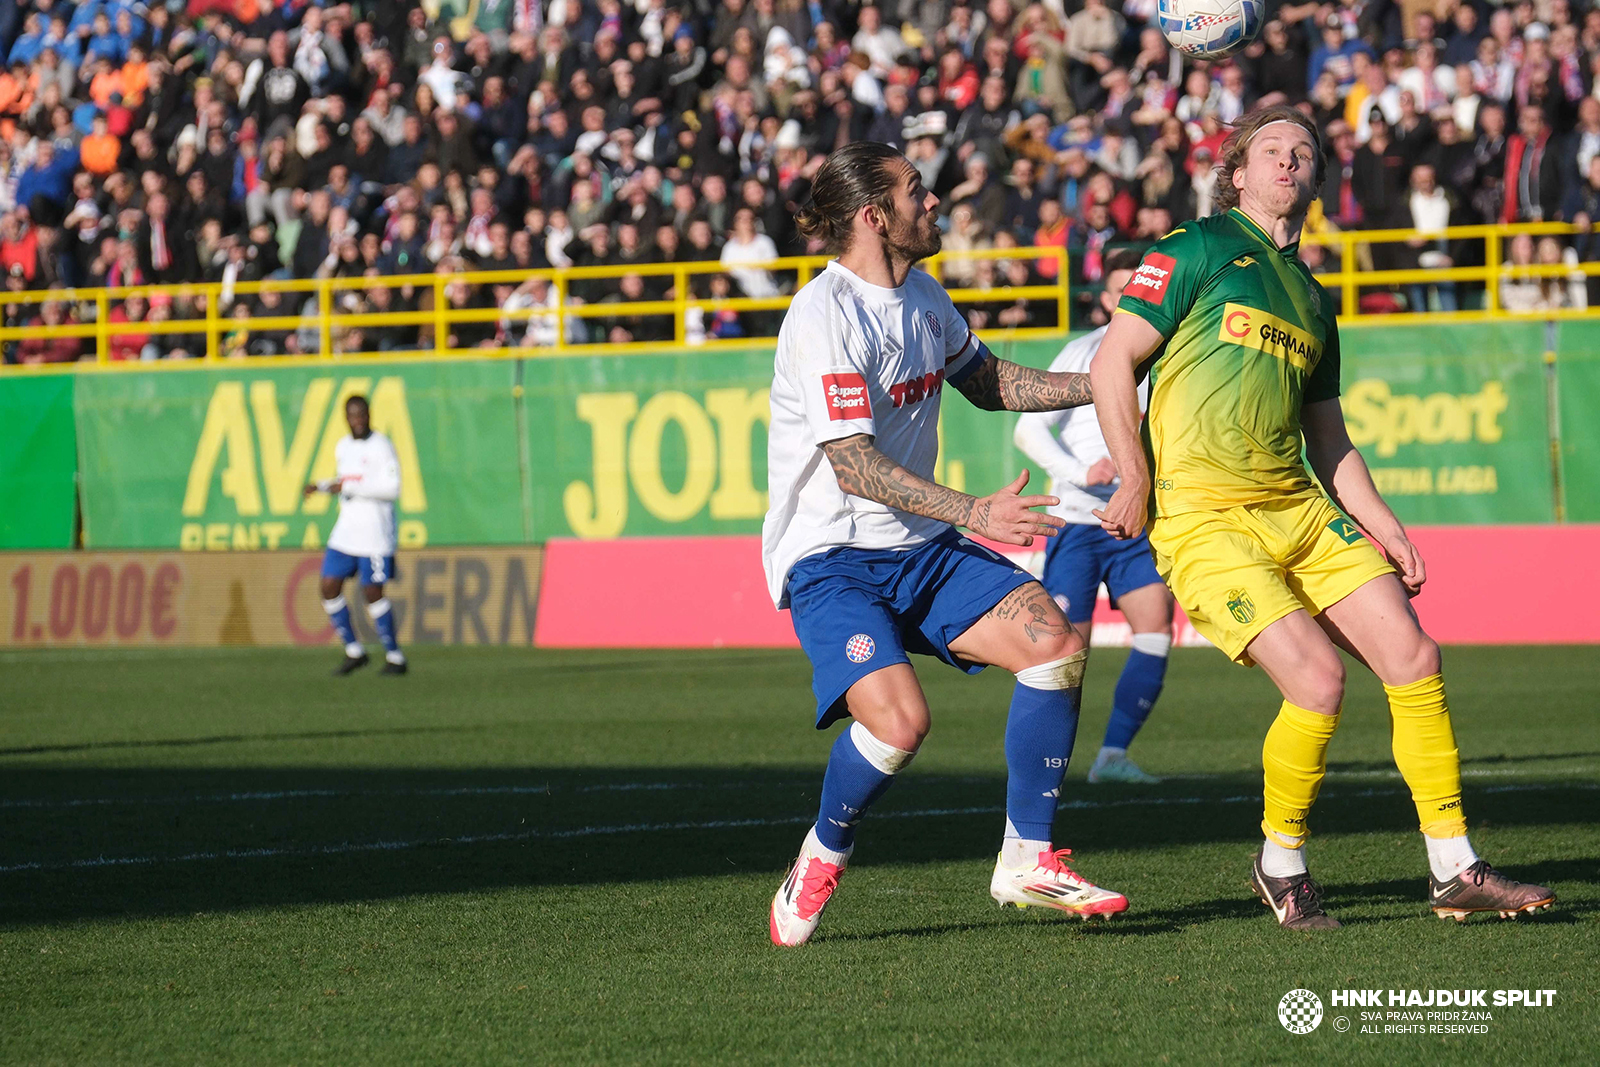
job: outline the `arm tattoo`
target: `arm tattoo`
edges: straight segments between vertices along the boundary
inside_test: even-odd
[[[980,528],[987,522],[989,504],[974,497],[920,478],[876,449],[872,435],[860,434],[823,443],[821,447],[830,460],[840,487],[844,492],[882,503],[900,510],[971,528]]]
[[[1060,410],[1092,403],[1089,375],[1085,373],[1054,372],[1038,370],[997,358],[991,358],[956,386],[975,406],[985,410],[1007,410],[1019,412]]]

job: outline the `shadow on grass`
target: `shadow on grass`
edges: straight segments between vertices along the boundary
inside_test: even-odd
[[[11,767],[0,778],[0,925],[20,926],[101,917],[148,916],[494,890],[511,887],[644,883],[719,875],[779,877],[815,812],[819,766],[730,767],[574,769],[570,768],[481,769],[257,768],[166,769]],[[1258,780],[1242,775],[1164,784],[1150,789],[1089,787],[1071,781],[1057,836],[1086,851],[1237,842],[1245,855],[1256,841]],[[1004,783],[999,775],[944,776],[914,772],[906,774],[862,829],[874,862],[946,863],[991,857],[1000,831]],[[1581,783],[1550,781],[1519,793],[1467,789],[1474,818],[1504,826],[1561,823],[1594,798]],[[1319,825],[1328,830],[1413,832],[1415,813],[1400,784],[1373,789],[1329,788],[1318,803]],[[1240,896],[1125,917],[1112,931],[1132,935],[1258,914],[1241,878]],[[1517,874],[1558,883],[1595,880],[1594,860],[1519,866]],[[1386,902],[1417,897],[1414,883],[1337,887],[1336,897]],[[946,930],[931,926],[870,936],[925,936]]]

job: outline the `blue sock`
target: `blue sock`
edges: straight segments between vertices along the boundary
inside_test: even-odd
[[[858,723],[853,723],[837,739],[832,748],[823,784],[816,834],[822,846],[836,852],[845,852],[853,846],[856,827],[865,811],[885,793],[894,780],[894,774],[909,762],[912,754],[880,742]]]
[[[324,609],[342,642],[348,647],[357,643],[357,639],[346,600],[342,594],[334,598],[323,600]]]
[[[1006,729],[1005,749],[1008,772],[1006,809],[1008,821],[1021,839],[1050,842],[1061,785],[1074,746],[1082,687],[1046,690],[1033,688],[1019,681],[1014,690]]]
[[[390,601],[385,597],[368,605],[368,613],[387,653],[394,654],[400,652],[396,636],[394,618]]]
[[[1130,654],[1115,689],[1112,712],[1103,743],[1105,747],[1126,750],[1146,720],[1163,687],[1168,660],[1165,655],[1154,655],[1135,649]]]

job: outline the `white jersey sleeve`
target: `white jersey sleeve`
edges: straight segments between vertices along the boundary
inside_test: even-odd
[[[1119,482],[1092,486],[1084,484],[1089,468],[1110,454],[1099,427],[1097,414],[1092,404],[1061,411],[1030,413],[1019,416],[1013,442],[1050,476],[1049,493],[1060,498],[1061,503],[1046,510],[1074,524],[1099,524],[1092,512],[1105,506]],[[1055,372],[1087,373],[1108,328],[1102,327],[1067,344],[1048,369]],[[1141,414],[1147,406],[1148,379],[1137,388]]]
[[[335,448],[336,472],[341,481],[339,517],[327,541],[328,547],[355,557],[392,556],[397,548],[395,504],[400,495],[401,479],[398,456],[392,442],[386,435],[374,431],[361,441],[347,435]]]
[[[915,270],[899,288],[888,289],[865,282],[835,261],[796,294],[781,326],[775,358],[768,439],[769,509],[763,528],[763,561],[773,601],[781,606],[789,569],[801,558],[841,546],[875,549],[906,549],[942,534],[950,525],[843,492],[821,445],[853,435],[871,435],[877,449],[919,477],[932,481],[937,456],[939,403],[947,377],[971,372],[981,359],[980,348],[941,286],[924,272]]]

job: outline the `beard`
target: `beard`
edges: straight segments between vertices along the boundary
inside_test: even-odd
[[[886,241],[886,250],[891,258],[911,264],[917,263],[938,253],[942,247],[942,235],[932,213],[926,213],[918,221],[898,220]]]

